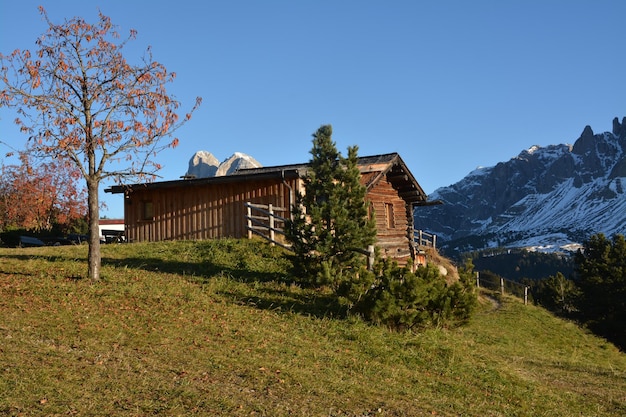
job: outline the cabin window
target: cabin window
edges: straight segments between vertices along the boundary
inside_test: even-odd
[[[142,213],[142,220],[153,220],[154,215],[154,211],[153,204],[151,201],[145,201],[143,202]]]
[[[385,214],[386,218],[387,228],[391,229],[395,228],[395,221],[393,204],[391,203],[385,203]]]

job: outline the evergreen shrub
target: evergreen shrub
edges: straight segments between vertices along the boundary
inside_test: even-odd
[[[415,272],[411,272],[411,264],[400,268],[397,263],[384,260],[379,265],[375,281],[368,291],[355,300],[353,311],[361,315],[365,320],[399,330],[417,329],[434,326],[443,327],[462,323],[468,320],[476,304],[476,294],[472,276],[471,268],[465,267],[460,270],[460,280],[448,284],[435,265],[430,265],[418,268]]]

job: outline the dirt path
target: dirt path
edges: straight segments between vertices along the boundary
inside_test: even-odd
[[[479,296],[479,302],[483,301],[485,303],[489,303],[491,307],[491,308],[483,312],[484,313],[490,313],[499,310],[501,307],[501,303],[495,298],[491,296],[484,294],[483,294]]]

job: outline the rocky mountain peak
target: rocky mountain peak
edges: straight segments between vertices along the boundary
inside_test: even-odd
[[[592,126],[586,125],[581,135],[581,138],[586,137],[593,137],[594,135],[594,133],[591,127]]]
[[[223,161],[219,166],[215,175],[216,176],[230,175],[241,169],[263,167],[260,163],[250,156],[240,152],[236,152],[230,157]]]
[[[612,132],[615,136],[620,137],[626,137],[626,117],[622,118],[622,123],[620,124],[619,120],[616,116],[613,120],[613,127]]]
[[[200,150],[196,152],[189,161],[189,166],[185,176],[189,178],[203,178],[227,175],[230,175],[240,169],[262,167],[262,165],[252,157],[244,153],[236,152],[228,158],[220,163],[214,155],[207,151]]]
[[[211,153],[207,151],[202,150],[196,152],[189,161],[189,167],[185,176],[190,177],[202,178],[215,176],[219,165],[218,159]]]
[[[455,184],[437,189],[429,199],[442,199],[445,205],[415,208],[415,227],[437,233],[445,251],[457,252],[495,246],[519,247],[539,242],[545,246],[556,246],[580,242],[591,234],[601,232],[609,235],[626,232],[626,121],[625,117],[621,123],[615,118],[612,131],[595,135],[590,126],[585,127],[580,137],[571,145],[532,146],[507,162],[502,162],[492,167],[477,169]]]

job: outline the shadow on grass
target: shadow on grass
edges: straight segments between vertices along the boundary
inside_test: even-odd
[[[2,269],[0,269],[0,275],[11,276],[30,277],[31,277],[35,274],[29,273],[31,272],[15,271],[9,271]]]
[[[238,304],[252,306],[259,309],[266,310],[284,311],[321,318],[328,317],[343,318],[347,317],[347,308],[339,303],[336,297],[311,289],[303,290],[296,286],[291,290],[294,281],[283,272],[269,272],[253,271],[243,265],[241,268],[222,265],[206,261],[196,262],[168,261],[158,258],[133,257],[121,259],[103,258],[101,264],[116,267],[124,267],[149,271],[175,274],[183,277],[192,283],[202,285],[207,284],[217,277],[226,277],[231,281],[246,284],[248,290],[236,285],[228,286],[218,293],[223,296]],[[280,286],[280,289],[272,288],[271,285]]]
[[[129,257],[122,259],[102,258],[102,265],[117,267],[126,267],[136,269],[142,269],[151,272],[158,272],[169,273],[189,277],[192,282],[205,283],[210,279],[218,275],[232,277],[234,280],[242,282],[258,282],[279,281],[283,278],[280,273],[252,271],[244,267],[239,268],[235,267],[226,266],[206,261],[197,262],[164,260],[159,258],[133,257]]]
[[[275,290],[267,288],[257,289],[253,295],[242,291],[229,291],[221,293],[240,304],[254,307],[263,310],[287,312],[318,318],[346,318],[348,313],[346,306],[340,304],[335,296],[322,294],[313,290],[292,292],[288,289],[284,290]]]
[[[26,261],[30,260],[37,259],[45,260],[51,262],[65,262],[73,260],[77,259],[66,256],[56,255],[46,255],[40,254],[42,255],[28,254],[29,255],[23,254],[12,254],[8,255],[4,253],[1,258],[4,259],[12,259],[20,261]]]
[[[343,318],[347,317],[347,310],[336,297],[313,289],[304,289],[291,285],[295,283],[285,271],[269,272],[252,270],[244,261],[229,266],[205,260],[194,262],[169,260],[153,257],[126,257],[122,258],[102,257],[102,265],[117,268],[126,268],[179,275],[193,284],[202,285],[208,284],[217,277],[225,277],[234,282],[245,285],[227,285],[218,293],[237,304],[250,306],[263,310],[282,311],[322,318],[328,317]],[[19,261],[26,261],[37,259],[52,263],[78,261],[87,263],[85,258],[78,259],[67,255],[33,254],[16,254],[2,256]],[[6,274],[32,275],[19,270],[11,271],[7,269],[0,272]],[[85,278],[72,276],[67,278],[78,280]]]

